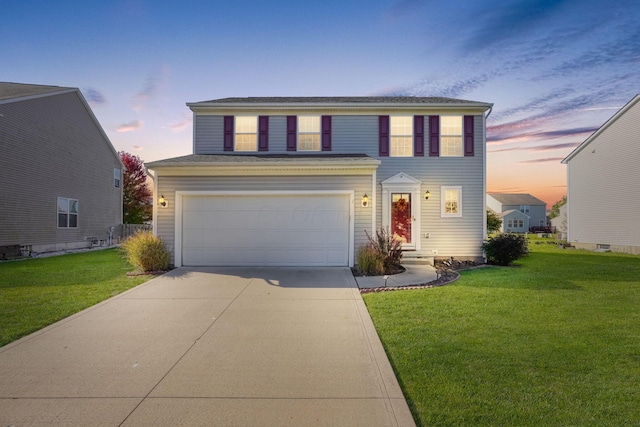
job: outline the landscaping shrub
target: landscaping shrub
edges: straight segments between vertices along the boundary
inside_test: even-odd
[[[402,257],[402,241],[394,237],[387,229],[383,227],[377,230],[374,239],[365,231],[370,243],[369,244],[380,257],[383,261],[384,270],[385,274],[392,274],[397,272],[400,268],[400,261]]]
[[[384,258],[370,245],[366,245],[359,248],[357,254],[357,262],[358,268],[362,274],[369,276],[384,275]]]
[[[528,253],[527,240],[523,235],[510,234],[502,234],[489,238],[487,242],[483,243],[482,247],[487,257],[489,263],[505,266],[511,265],[515,261],[527,255]]]
[[[162,240],[158,237],[147,231],[148,232],[139,232],[125,240],[122,247],[130,264],[139,270],[144,272],[157,271],[163,271],[167,270],[169,261],[169,254]]]

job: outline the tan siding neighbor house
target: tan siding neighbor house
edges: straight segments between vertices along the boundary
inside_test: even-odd
[[[0,83],[0,198],[5,204],[0,214],[0,247],[5,255],[12,248],[19,246],[24,254],[66,250],[91,246],[93,239],[107,239],[110,227],[122,223],[122,164],[117,154],[78,88],[10,83]]]

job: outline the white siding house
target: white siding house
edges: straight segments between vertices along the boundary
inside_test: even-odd
[[[487,207],[497,213],[503,219],[500,231],[505,232],[523,233],[537,230],[548,225],[546,218],[546,203],[543,201],[529,194],[493,193],[488,193],[486,197],[487,201]]]
[[[640,254],[640,95],[637,95],[562,161],[567,167],[568,200],[567,205],[568,241],[577,247],[589,249],[609,249],[613,251]]]
[[[155,194],[163,197],[166,206],[154,208],[154,231],[172,247],[172,261],[176,266],[207,265],[353,266],[357,249],[380,227],[385,227],[403,241],[405,256],[432,260],[438,256],[482,260],[481,245],[486,234],[485,183],[485,116],[492,104],[446,98],[404,97],[278,97],[274,98],[228,98],[188,104],[194,115],[194,154],[146,164],[155,176]]]

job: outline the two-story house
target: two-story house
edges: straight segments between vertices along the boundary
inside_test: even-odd
[[[640,254],[640,173],[638,168],[640,163],[640,95],[639,93],[566,157],[562,163],[567,165],[567,217],[568,233],[567,240],[575,247],[585,249]]]
[[[403,242],[406,257],[451,257],[482,260],[481,245],[486,234],[485,183],[485,165],[486,117],[493,104],[445,98],[407,97],[275,97],[270,98],[228,98],[187,104],[194,113],[193,154],[149,163],[155,182],[154,232],[170,246],[174,266],[247,265],[301,266],[353,266],[357,247],[368,243],[367,234],[374,235],[377,228],[386,227]]]
[[[122,176],[123,166],[118,155],[78,88],[0,82],[0,198],[5,203],[0,213],[0,259],[30,254],[90,247],[96,239],[107,240],[112,227],[122,224],[123,210]]]
[[[543,201],[529,194],[487,193],[487,207],[497,213],[502,219],[501,232],[507,232],[522,233],[541,229],[547,226],[546,203]]]

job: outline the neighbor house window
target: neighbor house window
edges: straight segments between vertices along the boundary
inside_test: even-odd
[[[57,218],[58,228],[77,228],[78,224],[78,200],[61,197],[57,197]]]
[[[520,212],[527,214],[530,212],[530,206],[528,205],[521,205],[520,208]]]
[[[440,116],[440,156],[450,156],[452,157],[463,156],[463,129],[462,122],[463,124],[462,116]]]
[[[320,116],[298,116],[298,142],[297,151],[320,151],[321,130],[320,125]]]
[[[257,116],[235,116],[235,144],[234,151],[257,151]]]
[[[395,157],[409,157],[413,156],[413,116],[390,116],[390,156]]]
[[[461,200],[461,187],[441,187],[441,217],[462,217]]]
[[[121,184],[121,170],[119,169],[114,169],[114,187],[116,188],[120,188]]]

